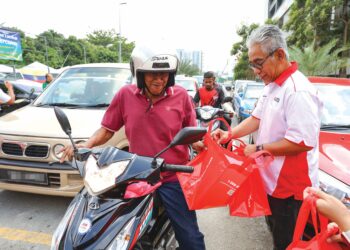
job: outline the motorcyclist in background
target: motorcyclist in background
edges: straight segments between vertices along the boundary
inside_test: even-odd
[[[152,48],[148,47],[136,46],[131,55],[131,70],[137,84],[126,85],[118,91],[104,116],[100,127],[88,141],[79,145],[79,147],[91,148],[106,143],[121,127],[125,126],[125,130],[130,146],[130,152],[145,156],[153,156],[167,146],[180,129],[189,126],[196,126],[196,119],[193,104],[187,92],[182,88],[174,85],[178,64],[178,60],[175,53],[159,46]],[[204,236],[199,230],[195,211],[189,210],[183,193],[176,176],[173,172],[164,172],[162,184],[157,190],[175,232],[175,237],[179,244],[179,249],[186,250],[205,250]],[[167,163],[185,165],[189,156],[188,146],[180,145],[172,148],[161,155]],[[66,157],[71,158],[73,154],[72,146],[67,146],[64,151],[61,161]],[[203,145],[199,143],[199,148]],[[194,144],[194,148],[198,147]]]
[[[212,106],[216,108],[221,108],[221,104],[223,103],[225,95],[222,89],[219,85],[216,84],[215,80],[215,76],[214,72],[210,71],[204,73],[203,86],[199,89],[195,95],[194,99],[193,99],[197,107],[198,106],[208,106],[206,105]]]
[[[200,107],[207,106],[211,106],[215,108],[221,108],[232,113],[232,115],[234,114],[233,107],[232,109],[232,104],[226,103],[225,102],[225,94],[222,88],[219,84],[217,84],[215,80],[215,76],[214,72],[210,71],[204,73],[203,84],[203,85],[196,93],[193,99],[193,100],[198,108],[199,105]],[[227,121],[230,126],[231,124],[231,116],[227,114],[222,115],[226,121]]]

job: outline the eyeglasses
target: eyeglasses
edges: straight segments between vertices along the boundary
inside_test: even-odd
[[[273,55],[277,49],[273,51],[268,54],[262,61],[254,63],[253,62],[249,62],[249,67],[253,69],[255,68],[256,69],[260,70],[264,67],[263,66],[267,59]]]

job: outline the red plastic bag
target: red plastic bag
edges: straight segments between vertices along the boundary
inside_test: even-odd
[[[204,142],[207,148],[199,154],[188,165],[193,166],[195,171],[191,174],[185,173],[177,173],[178,178],[186,199],[188,205],[191,210],[215,207],[226,206],[233,202],[233,198],[243,184],[254,170],[253,164],[256,160],[251,157],[247,157],[240,153],[242,151],[242,147],[238,147],[234,152],[222,147],[212,140],[210,133],[213,122],[209,126],[209,132],[205,135]],[[260,178],[259,173],[258,173],[250,179]],[[267,201],[266,192],[263,195]],[[264,187],[259,188],[264,192]],[[244,192],[240,194],[244,197]]]
[[[338,233],[338,228],[334,228],[331,230],[327,230],[328,219],[319,213],[317,213],[316,204],[316,197],[312,195],[308,195],[304,200],[299,212],[294,233],[292,242],[287,248],[287,250],[301,250],[305,249],[310,250],[342,250],[341,246],[337,243],[329,243],[325,240],[330,236]],[[304,230],[310,214],[312,219],[313,226],[316,234],[311,240],[307,241],[301,240]],[[318,221],[320,222],[320,226],[318,228]]]

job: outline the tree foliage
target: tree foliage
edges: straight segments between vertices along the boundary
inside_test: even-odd
[[[343,60],[349,57],[349,51],[345,49],[342,49],[348,46],[350,37],[349,14],[350,10],[349,5],[349,0],[294,0],[289,15],[289,19],[283,28],[290,32],[287,40],[290,47],[291,46],[296,47],[302,50],[312,44],[315,50],[327,45],[333,39],[337,40],[337,42],[332,49],[333,50],[340,49],[337,57]],[[346,70],[343,66],[340,70],[341,76],[346,77]]]
[[[121,43],[122,53],[122,62],[129,62],[131,53],[135,46],[134,42],[129,42],[126,38],[117,36],[114,30],[107,31],[103,30],[96,30],[83,39],[79,39],[74,36],[70,36],[67,38],[53,30],[46,31],[34,37],[26,36],[26,33],[16,28],[8,28],[8,29],[19,32],[21,37],[23,56],[23,61],[19,62],[13,62],[6,60],[0,60],[0,64],[15,64],[17,68],[27,65],[35,61],[38,61],[54,68],[58,68],[66,66],[85,63],[85,55],[87,63],[112,62],[118,62],[118,56],[119,42]]]
[[[200,73],[200,69],[195,65],[194,66],[190,60],[182,59],[184,60],[180,60],[178,69],[177,74],[182,74],[190,76],[197,75],[201,74]]]
[[[310,43],[308,46],[303,49],[301,49],[296,46],[292,46],[289,51],[291,59],[297,61],[299,65],[299,70],[308,76],[327,75],[337,74],[340,68],[348,66],[348,63],[346,59],[342,59],[338,56],[342,51],[348,49],[346,48],[334,49],[337,43],[337,40],[332,40],[327,44],[323,46],[319,47],[315,47],[314,42]]]
[[[234,44],[233,45],[231,51],[231,55],[233,55],[237,58],[237,62],[234,68],[234,79],[255,79],[255,77],[253,71],[249,68],[248,50],[246,46],[246,43],[247,39],[253,30],[260,26],[259,25],[254,23],[250,25],[241,24],[243,25],[237,30],[237,34],[243,39],[241,41]]]

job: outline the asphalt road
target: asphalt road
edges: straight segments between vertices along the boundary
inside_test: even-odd
[[[3,250],[11,249],[15,250],[30,249],[41,250],[48,249],[51,241],[51,236],[57,226],[67,207],[71,200],[70,198],[55,197],[5,191],[0,191],[0,249]],[[268,231],[263,218],[252,219],[233,217],[229,216],[228,208],[217,208],[213,209],[201,210],[197,212],[201,230],[205,236],[206,245],[208,250],[221,250],[266,249],[272,249],[271,237]]]

